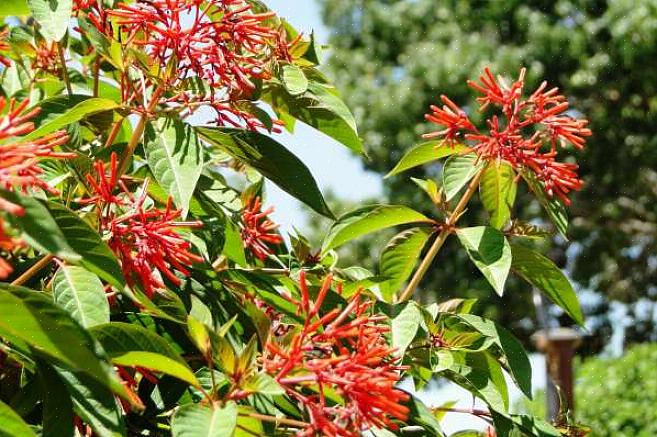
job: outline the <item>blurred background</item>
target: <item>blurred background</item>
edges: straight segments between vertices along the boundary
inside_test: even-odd
[[[327,43],[324,71],[335,81],[355,115],[370,158],[355,157],[328,138],[300,125],[294,136],[284,134],[280,140],[309,165],[336,212],[344,212],[357,204],[386,202],[410,205],[430,212],[431,206],[408,177],[438,177],[440,166],[421,168],[383,181],[383,177],[409,147],[420,141],[421,134],[431,130],[422,119],[430,104],[438,103],[440,94],[446,94],[467,110],[474,98],[465,81],[477,77],[485,65],[506,77],[516,77],[521,67],[528,68],[527,87],[532,89],[545,79],[569,97],[571,105],[587,117],[594,134],[586,149],[576,154],[586,186],[571,198],[569,242],[557,237],[546,240],[544,250],[574,281],[588,320],[575,362],[576,419],[594,428],[594,436],[657,436],[657,348],[649,343],[657,340],[657,0],[268,0],[273,9],[306,33],[315,32],[318,40]],[[423,301],[429,302],[457,296],[479,298],[478,312],[503,322],[533,351],[532,334],[540,329],[570,326],[570,321],[557,310],[534,300],[531,290],[519,283],[509,282],[504,297],[499,299],[457,248],[448,244],[421,285]],[[287,232],[295,228],[318,242],[329,224],[306,210],[275,187],[270,187],[268,202],[278,207],[274,216]],[[353,260],[375,271],[376,260],[389,235],[378,234],[347,246],[341,253],[341,262],[348,266]],[[544,409],[545,366],[542,354],[532,358],[538,394],[535,403],[517,402],[516,409]],[[430,405],[452,400],[471,404],[457,389],[439,386],[422,395]],[[526,220],[542,221],[539,205],[519,192],[515,215]],[[459,417],[446,419],[449,431],[479,426]]]

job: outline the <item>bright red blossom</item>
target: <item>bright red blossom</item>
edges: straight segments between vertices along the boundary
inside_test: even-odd
[[[279,226],[269,219],[268,215],[274,212],[274,207],[269,207],[265,211],[261,211],[261,199],[257,196],[248,201],[242,213],[242,229],[241,234],[244,247],[250,250],[259,260],[265,260],[272,251],[268,245],[277,245],[282,243],[284,239],[275,231]]]
[[[431,106],[432,113],[426,115],[427,120],[444,127],[442,131],[426,134],[425,138],[443,138],[450,145],[458,139],[468,141],[482,160],[505,160],[516,168],[532,171],[544,186],[548,195],[560,198],[564,203],[569,204],[569,191],[581,189],[582,181],[578,178],[578,164],[557,162],[557,147],[563,148],[570,144],[579,149],[585,146],[585,138],[591,135],[587,120],[574,118],[565,114],[569,106],[564,96],[560,95],[557,88],[547,90],[547,83],[543,82],[536,91],[527,98],[523,98],[525,69],[521,71],[519,79],[509,85],[501,79],[496,79],[487,67],[478,82],[468,81],[469,85],[483,96],[477,98],[482,112],[492,106],[499,108],[501,114],[491,116],[487,121],[488,130],[482,133],[472,124],[465,112],[445,96],[441,96],[444,107]]]
[[[19,189],[25,191],[39,188],[55,195],[57,191],[38,177],[44,172],[38,165],[39,158],[70,158],[76,156],[71,153],[55,152],[54,148],[66,143],[68,139],[66,132],[59,131],[36,140],[24,141],[11,141],[15,137],[26,135],[34,130],[34,125],[30,120],[39,113],[39,109],[35,108],[25,113],[25,109],[30,102],[26,100],[17,105],[15,101],[11,99],[8,106],[8,112],[0,118],[0,187],[7,190]],[[23,215],[23,208],[4,199],[0,198],[0,209],[15,215]],[[0,98],[0,112],[8,105],[5,98]]]
[[[399,365],[393,349],[387,343],[384,336],[390,328],[382,323],[386,317],[372,314],[372,303],[361,298],[360,291],[352,296],[343,309],[336,308],[321,315],[321,307],[330,288],[332,279],[330,274],[324,281],[315,299],[311,301],[304,271],[300,276],[301,298],[297,299],[288,296],[305,320],[303,328],[283,343],[279,343],[272,332],[263,359],[264,369],[282,385],[289,396],[299,402],[309,415],[310,423],[308,427],[299,431],[298,436],[328,436],[353,437],[360,436],[362,431],[376,426],[392,430],[397,429],[394,419],[404,421],[408,416],[409,409],[401,403],[408,400],[408,395],[395,387],[405,367]],[[328,388],[343,398],[343,403],[334,404],[326,399],[325,392]],[[308,389],[315,386],[315,391]]]
[[[200,106],[208,106],[215,109],[217,124],[258,129],[266,127],[242,101],[248,100],[255,90],[257,80],[271,78],[274,64],[279,60],[290,61],[286,32],[272,20],[275,16],[274,12],[254,13],[252,4],[246,0],[139,0],[132,3],[120,3],[116,9],[106,9],[100,1],[75,0],[75,8],[78,13],[86,13],[92,24],[109,38],[120,39],[123,43],[147,54],[151,70],[157,66],[163,72],[156,85],[165,89],[168,93],[161,102],[183,111],[186,116]],[[133,99],[144,90],[127,83],[132,79],[122,78],[122,88],[134,90],[124,95],[124,100]],[[116,35],[109,21],[109,17],[115,17],[121,34]],[[207,89],[198,85],[198,80],[202,80]],[[193,92],[188,86],[194,83]]]
[[[80,203],[94,203],[100,214],[101,229],[109,233],[109,245],[119,258],[125,279],[131,287],[139,285],[150,298],[156,291],[165,287],[163,278],[178,286],[182,283],[176,272],[184,276],[189,276],[189,268],[195,263],[203,262],[203,258],[191,252],[191,243],[178,234],[181,229],[199,227],[203,224],[198,221],[179,221],[182,211],[174,208],[170,197],[164,210],[146,206],[148,180],[144,183],[139,196],[135,198],[118,176],[116,155],[112,154],[108,169],[102,161],[95,162],[96,178],[88,174],[87,178],[93,193],[91,197],[81,200]]]

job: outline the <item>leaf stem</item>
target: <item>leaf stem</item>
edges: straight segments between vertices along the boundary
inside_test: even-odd
[[[145,108],[145,111],[141,114],[136,126],[125,150],[122,156],[118,167],[117,174],[120,177],[127,169],[130,157],[133,155],[136,148],[144,133],[147,121],[149,117],[159,100],[159,98],[163,91],[163,90],[160,86],[154,90],[147,108]]]
[[[96,55],[94,62],[93,69],[94,67],[93,74],[93,80],[94,78],[93,87],[93,97],[98,97],[99,93],[100,67],[100,59],[98,55]]]
[[[477,409],[455,408],[441,407],[431,408],[431,410],[434,412],[438,411],[439,412],[455,413],[470,414],[475,416],[484,417],[490,417],[492,416],[490,412],[485,410]]]
[[[264,415],[257,413],[248,413],[239,415],[249,417],[256,419],[266,422],[285,425],[292,427],[301,428],[306,428],[309,424],[305,422],[291,419],[275,417],[275,416]]]
[[[72,88],[70,80],[68,73],[63,45],[61,43],[57,43],[60,60],[62,67],[62,78],[65,84],[67,91],[68,96],[71,97],[73,94]]]
[[[18,277],[18,278],[11,282],[11,285],[20,286],[24,284],[28,281],[37,273],[42,269],[46,267],[54,258],[50,253],[42,258],[38,261],[26,271]]]
[[[449,236],[453,231],[454,226],[463,213],[468,203],[477,189],[484,170],[482,168],[474,177],[470,182],[466,191],[459,201],[455,208],[445,222],[445,225],[425,256],[420,265],[405,289],[396,301],[403,302],[411,298],[419,284],[429,268],[435,257],[442,247]]]
[[[122,124],[124,120],[124,117],[121,117],[120,119],[113,123],[112,129],[111,130],[105,143],[104,147],[107,148],[111,146],[118,135],[120,131]]]

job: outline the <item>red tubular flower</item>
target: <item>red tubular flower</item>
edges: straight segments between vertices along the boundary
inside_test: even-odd
[[[265,128],[255,115],[234,105],[237,100],[249,98],[256,88],[255,80],[271,78],[274,62],[289,59],[287,36],[282,37],[283,30],[271,25],[269,20],[275,17],[273,12],[253,13],[251,3],[245,0],[138,0],[132,3],[120,3],[117,9],[103,10],[85,0],[77,0],[78,9],[91,11],[89,15],[100,31],[112,38],[111,31],[104,23],[103,14],[115,17],[120,29],[123,43],[137,46],[147,53],[152,63],[159,66],[163,73],[163,86],[174,93],[163,102],[190,112],[201,106],[209,106],[216,111],[218,124],[244,126],[250,129]],[[210,88],[207,92],[195,90],[191,92],[187,91],[190,81],[202,79]]]
[[[5,40],[9,34],[9,29],[5,29],[1,31],[0,32],[0,52],[8,51],[11,47]],[[6,65],[4,66],[9,68],[10,64],[10,60],[0,54],[0,64]]]
[[[302,329],[283,344],[277,342],[275,335],[271,335],[263,359],[264,369],[282,385],[289,396],[300,403],[306,411],[310,420],[309,426],[299,432],[299,436],[328,436],[353,437],[360,436],[362,431],[375,427],[379,427],[393,430],[398,429],[395,420],[403,421],[408,417],[409,409],[401,404],[408,399],[408,395],[395,387],[400,378],[400,371],[407,369],[399,365],[393,349],[387,343],[384,336],[390,328],[383,324],[385,317],[372,314],[372,303],[361,298],[360,291],[352,296],[343,309],[335,308],[323,314],[319,311],[330,288],[332,279],[330,274],[324,281],[314,301],[311,300],[303,271],[300,276],[301,298],[297,299],[288,296],[306,321]],[[325,390],[330,390],[342,396],[343,402],[335,404],[326,399]]]
[[[181,217],[181,211],[173,208],[170,198],[165,210],[145,209],[143,205],[146,198],[146,191],[144,186],[143,194],[135,201],[130,213],[113,219],[107,224],[111,234],[109,245],[120,258],[123,272],[127,282],[131,287],[138,283],[150,298],[156,291],[165,287],[161,277],[166,278],[178,287],[182,282],[174,272],[175,271],[187,277],[192,264],[202,262],[203,258],[191,252],[191,244],[180,236],[177,230],[181,228],[199,227],[203,225],[200,221],[185,222],[176,220]]]
[[[6,234],[5,229],[5,224],[1,216],[0,218],[0,250],[5,252],[9,252],[19,247],[23,244],[21,240],[12,237]],[[13,271],[13,266],[4,259],[0,257],[0,279],[6,279]]]
[[[39,113],[38,107],[24,114],[29,101],[25,100],[17,106],[12,98],[9,102],[8,112],[0,118],[0,187],[7,190],[20,189],[25,192],[29,188],[34,189],[38,188],[53,194],[58,192],[38,177],[44,172],[38,165],[39,158],[73,158],[76,154],[57,152],[52,149],[66,143],[68,139],[66,132],[60,131],[35,140],[27,141],[2,142],[15,137],[25,135],[34,130],[34,125],[30,120]],[[22,207],[11,203],[4,199],[0,199],[0,208],[14,215],[20,215],[24,212]],[[0,112],[5,108],[6,102],[5,98],[0,98]]]
[[[250,250],[259,259],[264,261],[272,251],[268,245],[277,245],[282,243],[283,239],[279,234],[275,232],[279,226],[269,219],[268,215],[274,212],[274,208],[270,207],[264,211],[261,211],[261,199],[257,196],[248,201],[242,213],[242,229],[241,234],[244,247]]]
[[[574,118],[564,114],[569,106],[564,96],[560,95],[557,88],[547,90],[547,83],[543,82],[528,98],[523,98],[525,69],[522,69],[518,79],[509,85],[504,80],[495,78],[487,67],[478,82],[467,81],[471,87],[483,95],[477,99],[483,112],[490,107],[499,107],[501,114],[492,116],[487,120],[488,132],[479,132],[470,122],[466,114],[443,95],[442,100],[446,105],[441,109],[432,106],[432,113],[426,116],[427,120],[446,128],[440,131],[424,135],[425,139],[439,137],[450,143],[462,134],[482,160],[505,160],[516,168],[530,170],[544,186],[548,196],[556,196],[566,204],[571,203],[567,196],[571,190],[581,190],[582,182],[577,175],[578,165],[557,161],[557,146],[564,148],[568,143],[581,150],[591,132],[587,127],[587,120]]]

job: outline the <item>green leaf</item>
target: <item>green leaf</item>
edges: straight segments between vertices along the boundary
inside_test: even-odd
[[[172,197],[175,203],[183,212],[183,218],[187,215],[190,201],[195,189],[203,168],[202,147],[193,128],[186,124],[176,120],[168,120],[160,122],[156,129],[147,130],[145,149],[148,164],[157,181]]]
[[[87,97],[73,96],[70,102],[80,102],[71,108],[66,104],[66,100],[61,97],[54,98],[52,102],[48,101],[42,102],[54,108],[59,106],[61,113],[50,112],[47,119],[35,130],[25,137],[26,140],[33,140],[54,132],[63,128],[71,124],[82,120],[92,115],[103,112],[115,109],[119,107],[117,103],[108,99]],[[46,0],[33,0],[36,1],[48,1]]]
[[[24,214],[20,216],[11,216],[12,221],[18,225],[22,232],[21,236],[27,244],[42,252],[50,253],[64,260],[75,263],[81,261],[81,257],[69,244],[66,237],[42,201],[30,196],[24,196],[8,191],[0,191],[0,195],[10,202],[21,206],[24,210]]]
[[[539,253],[525,246],[518,244],[513,244],[511,248],[513,255],[512,270],[525,280],[540,290],[567,313],[572,319],[580,325],[583,325],[583,316],[577,296],[569,280],[563,273],[551,260]]]
[[[85,328],[109,322],[110,316],[109,304],[102,284],[97,276],[83,268],[75,266],[62,266],[58,271],[53,280],[53,293],[54,301],[63,308]]]
[[[462,154],[470,149],[462,144],[447,145],[442,141],[431,141],[422,143],[411,148],[405,154],[392,170],[384,177],[387,178],[423,164],[430,162],[449,156],[457,154]]]
[[[0,402],[0,424],[2,424],[0,431],[0,437],[36,437],[37,435],[21,418],[18,414],[11,409],[8,405],[1,401]]]
[[[462,386],[484,401],[492,408],[499,411],[506,411],[509,402],[508,391],[501,366],[492,356],[485,352],[480,352],[476,353],[465,353],[465,363],[455,363],[445,372],[453,381]]]
[[[237,420],[237,426],[233,437],[246,437],[263,436],[265,435],[265,431],[261,421],[250,416],[251,413],[257,413],[257,411],[251,407],[240,405],[238,408],[239,414]]]
[[[379,267],[380,275],[386,278],[391,289],[395,290],[401,286],[411,275],[426,243],[432,233],[431,229],[425,228],[413,228],[404,231],[393,237],[383,250],[380,260]]]
[[[118,394],[125,396],[125,390],[116,377],[89,334],[69,314],[54,303],[46,294],[6,284],[0,284],[0,321],[0,334],[11,341],[15,339],[27,343],[35,353],[68,369],[85,373],[100,383],[110,388]]]
[[[199,404],[191,404],[182,406],[173,416],[171,428],[173,437],[232,437],[236,427],[238,416],[238,406],[232,401],[227,403],[222,408],[218,405],[211,406],[207,406]]]
[[[502,352],[508,365],[508,369],[520,389],[527,397],[531,399],[532,395],[531,383],[532,379],[532,368],[527,354],[522,345],[508,330],[491,320],[484,319],[475,315],[467,314],[458,314],[457,317],[463,320],[482,334],[492,339]]]
[[[428,195],[432,202],[438,204],[441,200],[441,193],[437,183],[431,179],[423,179],[415,178],[411,177],[411,180]]]
[[[364,153],[363,145],[358,135],[355,120],[349,109],[339,97],[334,93],[334,89],[330,88],[325,85],[310,81],[306,92],[298,96],[293,96],[283,87],[272,84],[263,91],[262,98],[279,114],[279,118],[285,118],[288,114],[334,139],[360,155]]]
[[[443,437],[444,435],[438,421],[427,407],[417,398],[409,394],[409,399],[405,404],[409,409],[408,424],[422,427],[423,433],[418,435],[436,437]]]
[[[511,209],[515,200],[517,190],[516,175],[514,169],[509,163],[503,161],[501,162],[490,162],[483,173],[480,186],[480,196],[484,207],[489,214],[490,218],[490,225],[496,229],[500,229],[511,219]]]
[[[322,251],[323,254],[345,243],[361,236],[387,228],[399,225],[419,222],[430,223],[433,221],[420,213],[408,207],[399,205],[370,205],[358,209],[343,215],[333,224],[323,242]]]
[[[52,367],[40,360],[37,361],[39,382],[43,396],[43,435],[47,436],[51,435],[56,436],[69,437],[74,435],[73,422],[73,404],[64,381]]]
[[[63,38],[67,31],[72,12],[72,0],[26,0],[34,18],[40,25],[40,31],[46,40],[51,41],[59,41]]]
[[[446,199],[448,201],[455,197],[468,183],[483,167],[486,164],[481,160],[477,163],[478,156],[473,153],[462,155],[456,155],[449,158],[445,163],[443,170],[443,187],[445,191]]]
[[[202,138],[237,159],[251,166],[282,189],[309,206],[317,212],[329,218],[334,218],[321,193],[316,182],[307,167],[294,155],[278,142],[269,137],[259,133],[250,131],[224,128],[198,127],[197,131]]]
[[[143,368],[175,377],[193,386],[198,387],[199,383],[194,374],[188,366],[163,355],[151,352],[139,351],[130,351],[122,354],[113,356],[112,361],[115,365],[131,367],[136,367]]]
[[[459,229],[456,232],[459,239],[473,262],[486,278],[491,285],[500,296],[504,293],[504,285],[510,269],[512,260],[512,254],[510,245],[505,236],[499,231],[493,228],[484,226]]]
[[[0,5],[0,18],[11,16],[23,16],[31,14],[26,0],[10,0],[8,1],[3,1]]]
[[[541,183],[536,177],[534,173],[530,171],[523,171],[521,174],[536,197],[561,235],[567,240],[568,217],[566,209],[562,202],[555,198],[548,197]]]
[[[293,64],[283,65],[282,74],[283,83],[286,89],[291,95],[296,96],[304,93],[308,90],[309,83],[302,70],[297,66]]]
[[[70,372],[55,366],[56,371],[63,382],[72,400],[75,412],[83,421],[91,426],[95,434],[99,437],[117,437],[126,435],[122,414],[112,392],[103,385],[83,374]]]
[[[398,315],[393,318],[391,323],[392,339],[392,346],[396,349],[396,353],[403,357],[406,349],[414,339],[420,326],[423,321],[423,317],[421,309],[416,302],[412,301],[407,304]]]
[[[141,326],[122,322],[112,322],[92,327],[88,330],[102,346],[106,353],[111,357],[115,357],[120,356],[128,352],[139,351],[150,352],[162,355],[180,363],[185,364],[184,360],[169,344],[163,337]]]
[[[67,242],[82,259],[78,261],[73,260],[69,261],[79,264],[112,285],[119,290],[123,289],[125,284],[121,269],[115,256],[107,245],[91,227],[74,212],[63,205],[50,201],[45,205],[66,238]]]
[[[559,437],[563,435],[558,430],[548,423],[538,418],[525,415],[509,415],[503,414],[494,410],[490,412],[496,428],[497,434],[501,437],[514,436],[513,431],[517,430],[521,431],[523,435],[534,437]]]

